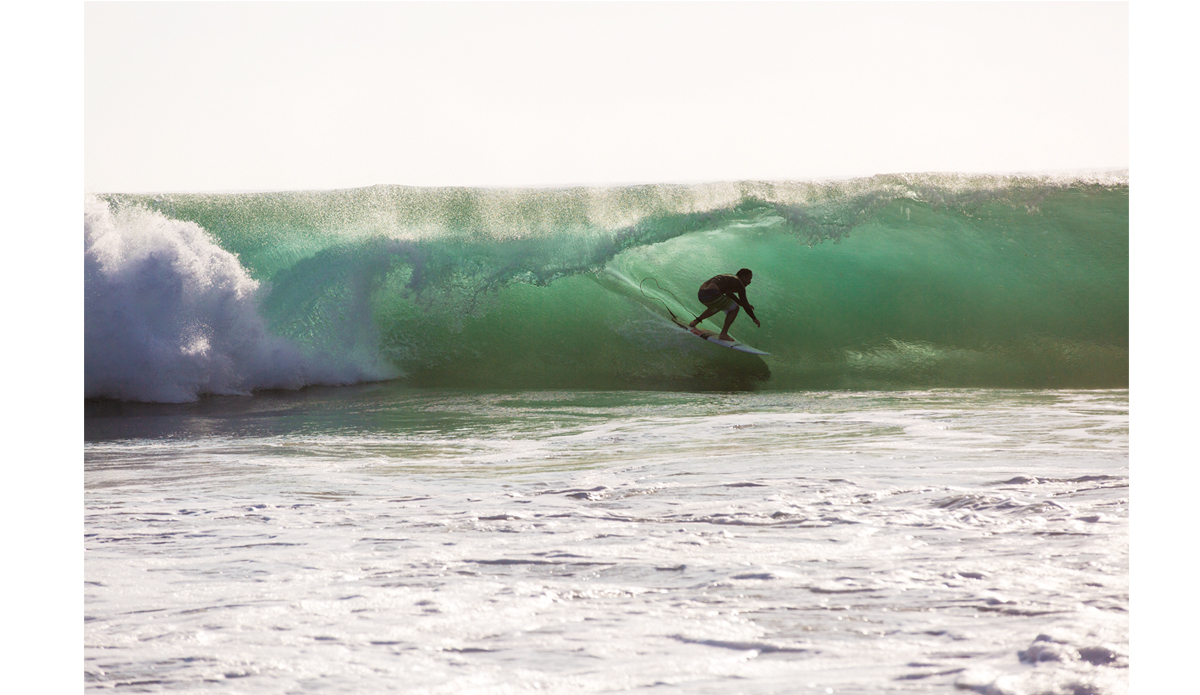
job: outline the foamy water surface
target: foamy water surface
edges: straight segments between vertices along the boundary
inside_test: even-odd
[[[689,693],[1125,693],[1128,688],[1128,395],[1126,391],[945,391],[706,394],[643,392],[425,392],[383,384],[203,401],[183,406],[90,404],[86,448],[85,676],[88,690],[263,693],[304,692],[494,693],[647,691]]]

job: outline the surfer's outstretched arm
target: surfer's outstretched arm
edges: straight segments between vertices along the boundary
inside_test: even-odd
[[[757,326],[761,326],[760,322],[756,317],[751,306],[746,298],[745,290],[743,289],[736,298],[731,296],[740,307],[745,309],[747,313]]]
[[[743,305],[747,312],[747,313],[757,326],[761,326],[760,322],[754,314],[752,307],[748,304]]]

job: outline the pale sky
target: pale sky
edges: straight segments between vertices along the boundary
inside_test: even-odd
[[[375,184],[517,186],[800,179],[927,171],[1032,172],[1122,169],[1129,166],[1129,6],[1125,3],[834,2],[700,3],[689,2],[411,3],[89,3],[85,3],[85,189],[92,192],[209,191],[348,188]]]

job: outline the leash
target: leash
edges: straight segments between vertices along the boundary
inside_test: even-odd
[[[660,291],[669,295],[680,305],[684,304],[672,293],[668,290],[663,289],[656,279],[648,276],[639,283],[639,289],[645,297],[656,300],[663,304],[666,309],[675,321],[682,321],[674,313],[666,302],[659,298],[646,294],[643,285],[649,280],[653,280]],[[698,316],[693,314],[694,317]]]

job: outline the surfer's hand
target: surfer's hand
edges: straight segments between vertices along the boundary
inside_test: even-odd
[[[757,325],[755,326],[761,327],[761,324],[759,320],[755,318],[754,319],[753,318],[754,322]]]

